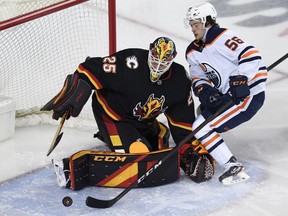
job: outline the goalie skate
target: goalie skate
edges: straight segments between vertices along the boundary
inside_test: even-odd
[[[244,171],[243,165],[241,163],[237,162],[236,158],[233,155],[228,162],[223,166],[225,170],[224,174],[223,174],[219,177],[219,181],[224,185],[232,185],[238,183],[243,182],[249,179],[250,178],[248,174],[245,172]]]
[[[68,182],[70,181],[69,178],[67,180],[67,175],[65,175],[65,172],[68,172],[69,174],[69,170],[64,170],[64,164],[62,160],[52,160],[52,164],[54,168],[54,172],[56,176],[57,182],[60,187],[67,187]]]

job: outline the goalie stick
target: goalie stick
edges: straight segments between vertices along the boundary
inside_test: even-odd
[[[164,157],[160,160],[150,169],[136,180],[128,187],[126,188],[114,198],[107,200],[98,199],[90,196],[89,195],[86,199],[86,205],[93,208],[108,208],[112,206],[138,184],[142,182],[147,176],[151,174],[172,155],[183,145],[187,142],[198,132],[204,127],[211,121],[213,120],[227,108],[234,102],[230,100],[216,111],[215,113],[208,118],[193,131],[176,146]],[[285,55],[272,64],[267,68],[268,71],[273,69],[276,66],[283,61],[288,57],[288,53],[285,54]]]
[[[63,131],[62,133],[61,130],[66,119],[67,113],[69,112],[65,112],[65,114],[63,115],[59,125],[56,132],[51,144],[49,149],[47,153],[47,155],[48,157],[51,153],[56,147],[60,141],[63,135]]]

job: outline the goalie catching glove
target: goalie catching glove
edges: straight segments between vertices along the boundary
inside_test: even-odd
[[[65,112],[68,111],[67,114],[66,119],[70,119],[70,116],[77,117],[80,113],[83,107],[87,101],[91,94],[92,90],[88,83],[81,79],[79,79],[79,75],[77,74],[71,74],[66,77],[64,84],[64,85],[60,92],[40,110],[43,111],[49,111],[53,110],[53,114],[52,118],[57,120],[64,115]]]
[[[200,144],[198,140],[194,140],[192,144],[191,143],[187,143],[183,145],[180,149],[180,165],[183,170],[188,177],[193,181],[197,183],[199,183],[204,182],[209,180],[213,177],[215,168],[215,161],[213,158],[202,145],[203,144]]]

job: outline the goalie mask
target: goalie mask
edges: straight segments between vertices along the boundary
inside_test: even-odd
[[[194,5],[189,8],[187,13],[186,16],[187,24],[192,20],[200,20],[203,24],[205,28],[206,26],[206,22],[208,22],[211,24],[216,22],[217,14],[217,12],[213,5],[207,2],[203,2],[205,3],[199,3]]]
[[[148,63],[150,71],[150,79],[152,82],[156,82],[159,80],[160,76],[164,74],[170,67],[176,55],[177,54],[176,49],[174,42],[170,39],[165,37],[162,37],[158,38],[152,43],[150,45],[148,57]]]

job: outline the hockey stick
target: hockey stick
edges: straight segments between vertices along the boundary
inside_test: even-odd
[[[178,149],[194,137],[194,135],[198,132],[221,113],[233,103],[233,101],[229,100],[226,104],[221,107],[212,115],[208,118],[201,124],[195,129],[176,146],[164,157],[160,160],[150,169],[140,177],[136,180],[128,187],[124,189],[121,193],[114,198],[110,200],[102,200],[88,196],[86,199],[86,205],[93,208],[108,208],[115,204],[118,200],[119,200],[127,193],[138,184],[142,182],[147,176],[152,174],[157,168],[173,155],[178,151]]]
[[[272,64],[266,69],[269,71],[272,69],[287,58],[288,57],[288,53],[286,53],[286,54]]]
[[[95,198],[88,196],[86,199],[86,205],[93,208],[108,208],[112,206],[118,201],[126,194],[138,184],[142,182],[149,175],[153,172],[163,163],[175,153],[179,148],[190,140],[198,132],[210,122],[213,120],[227,108],[234,102],[230,99],[228,102],[221,107],[212,115],[208,118],[193,131],[176,146],[162,159],[158,161],[159,162],[155,165],[139,178],[135,181],[128,187],[126,188],[119,194],[114,198],[109,200],[103,200]],[[288,53],[282,57],[267,68],[268,71],[272,69],[287,58],[288,57]]]
[[[64,115],[63,115],[59,125],[56,132],[51,144],[49,149],[47,153],[47,155],[48,157],[51,153],[56,147],[60,141],[62,137],[63,133],[62,131],[61,133],[61,130],[66,119],[67,113],[69,112],[65,112]]]

